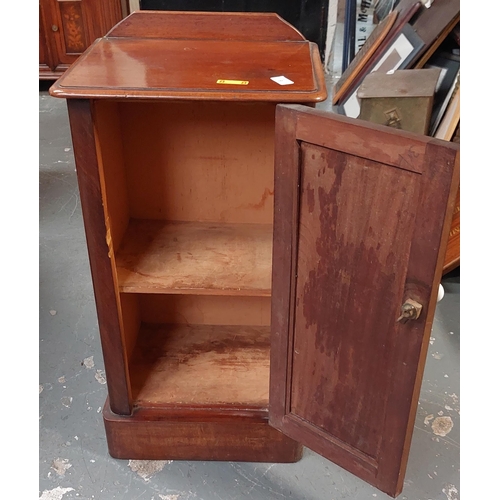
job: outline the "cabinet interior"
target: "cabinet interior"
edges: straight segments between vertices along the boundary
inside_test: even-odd
[[[198,101],[157,103],[96,100],[93,108],[98,157],[110,255],[117,291],[133,404],[140,407],[199,406],[267,407],[269,395],[269,352],[274,169],[274,104]]]

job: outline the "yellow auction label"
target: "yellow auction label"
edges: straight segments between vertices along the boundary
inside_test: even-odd
[[[217,84],[224,84],[243,85],[248,85],[250,81],[234,80],[219,79],[218,81],[217,79]]]

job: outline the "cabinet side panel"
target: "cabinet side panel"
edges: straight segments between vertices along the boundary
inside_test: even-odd
[[[276,129],[275,188],[276,192],[275,203],[275,216],[273,242],[271,319],[271,353],[269,422],[272,426],[281,430],[285,415],[287,388],[287,379],[290,368],[288,361],[290,347],[287,335],[282,334],[290,331],[292,295],[294,291],[295,276],[292,269],[297,245],[296,240],[296,229],[298,214],[298,185],[300,162],[300,151],[296,137],[297,121],[294,112],[284,107],[278,106],[276,114]]]
[[[111,252],[107,242],[107,232],[97,156],[91,103],[87,100],[68,100],[68,108],[78,181],[91,270],[104,360],[111,408],[118,414],[130,414],[130,384],[128,378],[127,363],[122,340],[118,295],[110,256]]]
[[[123,329],[123,334],[126,357],[129,363],[132,357],[133,352],[136,345],[141,324],[140,310],[138,296],[133,294],[120,293],[120,304]]]
[[[120,119],[117,103],[108,101],[93,101],[94,131],[95,135],[97,156],[103,200],[103,205],[107,235],[107,241],[110,252],[111,267],[114,281],[117,282],[115,255],[120,245],[129,223],[129,206],[124,164]],[[120,294],[118,306],[124,345],[127,359],[130,359],[137,337],[140,325],[137,298]]]
[[[120,104],[131,218],[180,221],[234,222],[272,224],[274,189],[273,185],[274,123],[275,106],[271,103],[179,102],[157,104],[128,102]]]
[[[104,206],[106,220],[110,230],[111,245],[115,253],[118,249],[129,222],[129,208],[123,154],[123,144],[117,103],[108,101],[94,101],[94,119],[97,150],[97,157],[102,178],[101,183],[103,188]]]

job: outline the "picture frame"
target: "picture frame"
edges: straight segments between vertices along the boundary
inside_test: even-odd
[[[412,2],[405,6],[403,10],[396,9],[382,21],[378,25],[371,34],[361,49],[356,55],[345,71],[343,71],[339,80],[334,87],[334,94],[332,100],[332,105],[338,105],[356,89],[361,84],[362,80],[369,72],[373,65],[385,51],[388,47],[400,33],[403,28],[422,8],[422,4],[420,0],[408,0]]]
[[[453,94],[457,88],[460,69],[460,57],[448,52],[439,52],[434,55],[423,68],[438,68],[442,71],[437,85],[430,125],[430,135],[434,135],[440,123],[451,100]]]
[[[458,77],[449,102],[441,120],[436,127],[436,130],[433,136],[439,139],[450,141],[452,138],[457,128],[460,118],[460,90],[459,77]]]
[[[415,55],[422,49],[424,43],[409,23],[406,23],[391,43],[387,47],[380,56],[373,64],[367,74],[378,71],[382,71],[386,73],[392,72],[399,69],[406,69],[414,59]],[[357,95],[357,91],[362,82],[364,75],[350,91],[338,104],[338,111],[342,114],[354,118],[358,118],[360,110],[360,105]]]
[[[381,21],[370,35],[364,45],[358,52],[346,70],[342,74],[340,78],[334,85],[334,95],[332,99],[332,104],[335,105],[344,95],[349,89],[351,85],[367,65],[392,28],[398,16],[398,12],[394,11]]]

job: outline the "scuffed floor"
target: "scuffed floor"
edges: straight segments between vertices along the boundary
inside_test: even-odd
[[[135,499],[150,500],[233,500],[243,498],[258,500],[280,499],[303,500],[381,500],[390,498],[322,457],[306,449],[302,460],[295,464],[272,464],[172,461],[128,461],[112,459],[108,454],[102,421],[102,410],[107,388],[101,351],[66,108],[64,100],[50,98],[47,84],[41,84],[39,96],[40,108],[40,284],[39,405],[40,433],[39,498],[45,500]],[[400,500],[459,500],[459,445],[460,427],[459,370],[460,320],[459,315],[460,285],[459,272],[453,272],[444,279],[445,296],[437,307],[404,488]]]

